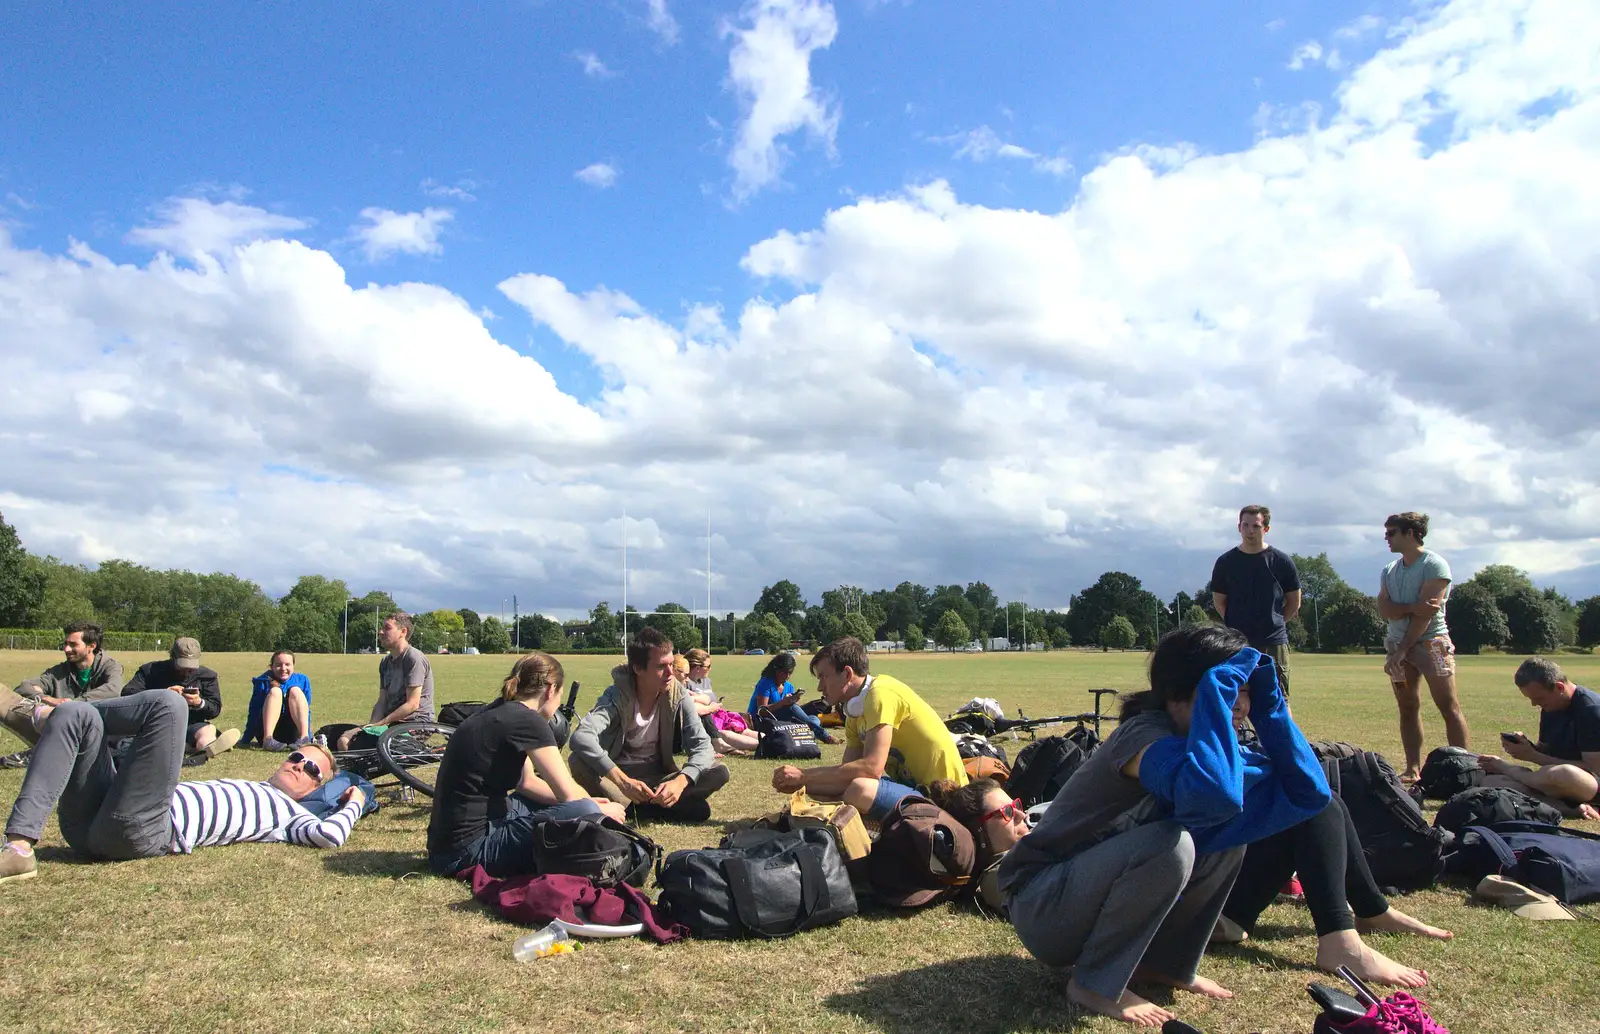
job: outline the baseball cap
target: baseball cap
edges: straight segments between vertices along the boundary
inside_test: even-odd
[[[1554,896],[1497,875],[1488,875],[1478,884],[1474,892],[1476,897],[1492,904],[1512,910],[1513,914],[1523,918],[1537,920],[1573,920],[1576,916]]]
[[[892,907],[915,908],[942,900],[970,881],[975,863],[975,849],[972,837],[966,827],[932,802],[914,795],[903,799],[884,824],[868,858],[869,878],[877,899]]]
[[[199,659],[201,655],[201,647],[197,639],[190,637],[179,637],[173,641],[170,653],[170,657],[175,667],[189,669],[199,668]]]

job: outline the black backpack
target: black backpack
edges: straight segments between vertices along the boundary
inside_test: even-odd
[[[954,735],[959,756],[964,760],[977,757],[988,757],[1009,764],[1009,760],[1005,750],[985,737],[977,734],[962,733]]]
[[[1337,761],[1362,753],[1362,749],[1345,741],[1312,741],[1308,744],[1320,760],[1330,759]]]
[[[754,717],[754,729],[759,739],[753,757],[760,759],[788,759],[805,760],[821,758],[821,746],[816,741],[813,731],[808,724],[778,720],[767,711],[762,711]]]
[[[1041,738],[1029,744],[1019,752],[1006,785],[1008,792],[1022,801],[1025,808],[1052,801],[1060,790],[1099,744],[1099,737],[1085,726],[1079,726],[1068,734]]]
[[[486,706],[486,702],[476,701],[454,701],[445,704],[438,710],[438,723],[445,726],[458,727],[474,714]]]
[[[1450,746],[1441,746],[1430,752],[1421,769],[1418,784],[1426,798],[1448,801],[1464,791],[1481,785],[1484,775],[1478,765],[1477,754],[1467,749]],[[1454,830],[1460,827],[1448,827]]]
[[[607,816],[591,815],[577,818],[548,820],[534,825],[532,848],[535,870],[538,875],[565,874],[587,877],[598,887],[614,887],[624,882],[637,887],[644,886],[653,868],[659,866],[662,850],[651,838]]]
[[[1381,886],[1406,890],[1432,887],[1444,869],[1444,854],[1454,837],[1447,831],[1429,825],[1417,800],[1410,795],[1386,760],[1378,753],[1363,751],[1337,761],[1338,791],[1351,816],[1374,880]]]
[[[667,921],[685,925],[693,937],[731,939],[750,937],[775,938],[838,922],[858,912],[857,900],[831,831],[818,827],[804,827],[785,832],[751,828],[726,835],[719,848],[674,851],[668,855],[656,880],[661,889],[656,907]]]
[[[1559,810],[1527,794],[1512,788],[1479,786],[1456,793],[1438,810],[1433,825],[1459,835],[1467,826],[1491,826],[1498,823],[1516,821],[1534,822],[1547,825],[1559,825],[1563,816]]]

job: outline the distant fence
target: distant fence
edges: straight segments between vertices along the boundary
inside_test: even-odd
[[[102,633],[102,648],[108,652],[155,652],[169,650],[175,634],[168,632],[109,632]],[[0,629],[0,648],[11,650],[41,650],[54,651],[60,649],[63,637],[60,629]]]

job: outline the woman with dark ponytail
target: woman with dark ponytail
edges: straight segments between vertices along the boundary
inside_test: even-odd
[[[494,878],[533,872],[532,839],[534,827],[542,821],[602,814],[623,822],[623,809],[609,800],[589,798],[573,778],[561,754],[549,722],[559,708],[564,673],[559,661],[547,654],[535,652],[519,658],[502,684],[500,698],[464,720],[451,737],[438,771],[428,834],[429,865],[437,875],[451,875],[480,864]]]

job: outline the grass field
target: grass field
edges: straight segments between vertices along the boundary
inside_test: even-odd
[[[523,965],[511,961],[510,946],[520,930],[479,909],[463,886],[427,875],[422,855],[427,808],[387,802],[339,851],[249,844],[116,865],[80,863],[66,852],[53,825],[41,845],[39,878],[0,887],[0,1029],[53,1031],[220,1030],[404,1031],[881,1031],[889,1033],[1130,1030],[1074,1011],[1064,998],[1065,976],[1031,960],[1008,925],[948,904],[910,915],[874,913],[779,943],[598,943],[580,954]],[[1381,950],[1432,975],[1422,997],[1456,1034],[1524,1030],[1590,1032],[1600,1029],[1599,911],[1573,923],[1534,923],[1470,904],[1461,889],[1443,887],[1406,897],[1400,907],[1459,935],[1449,943],[1378,937]],[[977,694],[1038,715],[1087,708],[1089,687],[1138,688],[1145,655],[1059,652],[1048,655],[882,656],[875,665],[908,681],[943,712]],[[1250,944],[1210,955],[1202,970],[1239,993],[1232,1003],[1147,992],[1209,1032],[1309,1032],[1315,1010],[1304,993],[1315,948],[1309,917],[1301,907],[1273,906]],[[1295,715],[1312,738],[1345,739],[1399,757],[1393,704],[1376,658],[1295,656]],[[1536,730],[1537,720],[1509,683],[1517,657],[1462,658],[1461,690],[1477,744],[1491,747],[1502,729]],[[376,657],[305,656],[302,667],[315,683],[313,723],[364,719],[376,693]],[[436,701],[490,698],[510,661],[504,657],[435,658]],[[769,811],[781,802],[767,782],[774,763],[732,759],[733,782],[713,800],[717,821]],[[243,725],[249,678],[266,667],[263,655],[207,655],[224,680],[224,724]],[[712,677],[722,693],[741,707],[759,670],[758,658],[717,658]],[[265,778],[277,757],[237,750],[185,776]],[[583,686],[580,711],[608,684],[609,658],[573,657],[563,661]],[[715,844],[719,825],[644,827],[668,849]],[[0,681],[12,686],[60,657],[44,653],[0,652]],[[1566,658],[1571,676],[1592,686],[1600,675],[1600,658]],[[23,773],[0,771],[0,803],[9,808]],[[1441,734],[1436,714],[1426,712],[1431,746]],[[128,669],[154,655],[120,657]],[[18,747],[0,730],[0,753]]]

